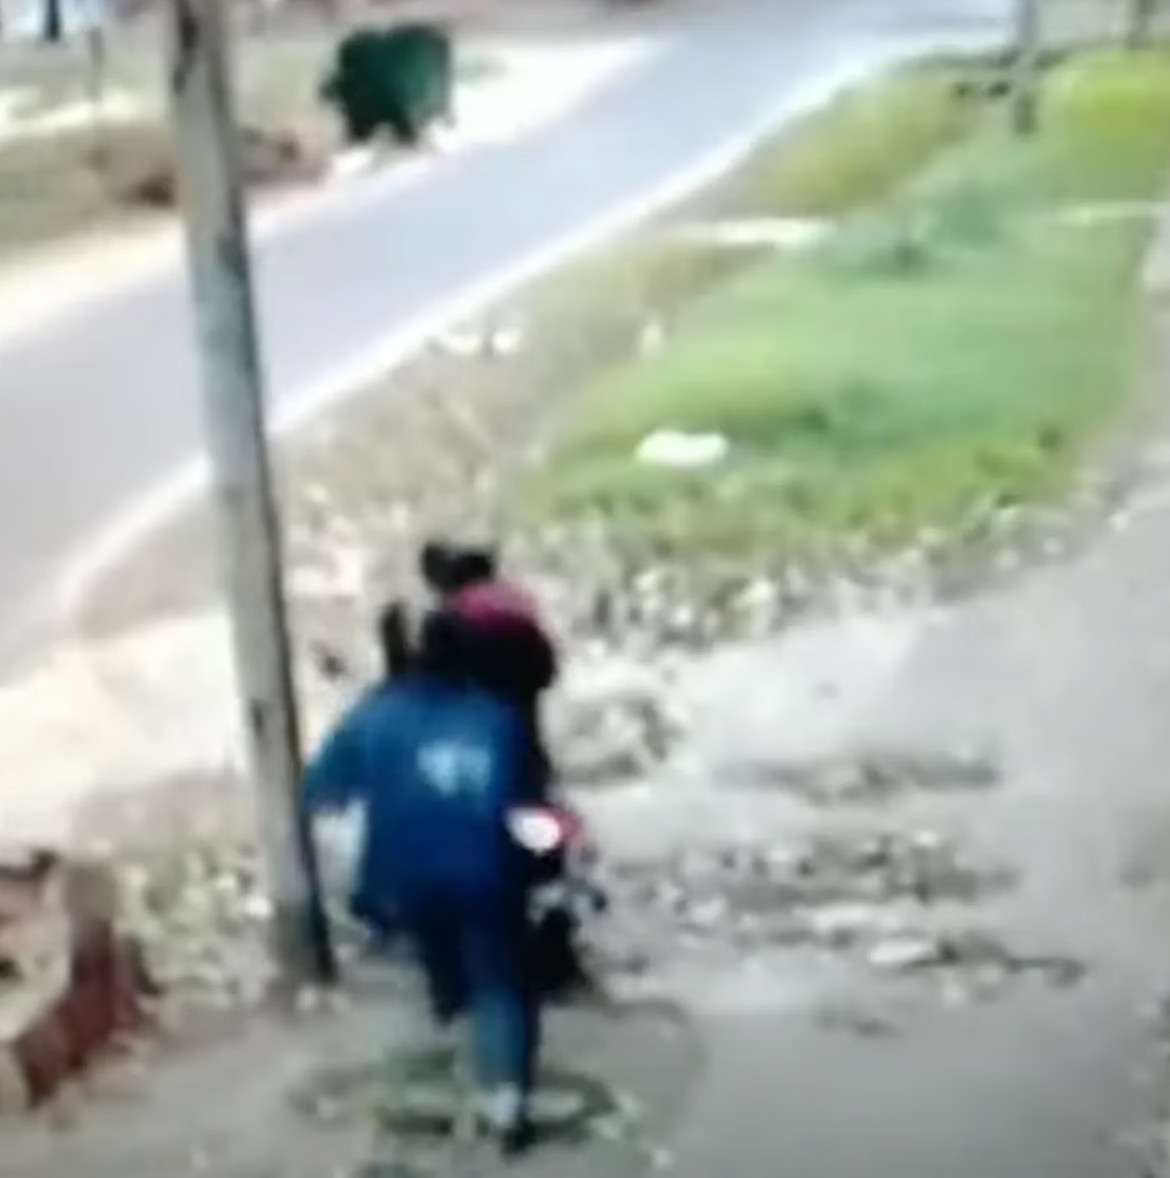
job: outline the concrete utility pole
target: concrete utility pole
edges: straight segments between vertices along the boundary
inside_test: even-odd
[[[1135,50],[1147,47],[1151,40],[1152,27],[1156,8],[1156,0],[1129,0],[1125,40],[1126,47]]]
[[[1040,0],[1016,0],[1015,18],[1016,22],[1012,87],[1012,117],[1013,129],[1018,136],[1030,136],[1037,131],[1039,119],[1041,35]]]
[[[64,0],[45,0],[42,15],[41,40],[46,44],[60,44],[64,38],[64,19],[63,6]]]
[[[266,446],[260,357],[255,322],[241,177],[239,138],[232,111],[227,60],[226,19],[221,0],[170,0],[170,86],[189,270],[203,380],[205,426],[221,522],[221,546],[227,578],[236,667],[259,802],[258,823],[272,893],[274,947],[282,981],[290,986],[333,981],[335,969],[311,839],[298,803],[301,763],[281,573],[280,542]]]

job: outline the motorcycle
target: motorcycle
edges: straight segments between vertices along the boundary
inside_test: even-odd
[[[534,980],[538,992],[546,1001],[567,1001],[594,988],[582,939],[591,923],[608,909],[608,899],[599,880],[599,854],[589,829],[579,812],[560,800],[543,805],[517,808],[508,817],[509,833],[528,854],[532,872],[529,906],[528,976]],[[360,927],[366,953],[376,956],[393,956],[398,940],[393,914],[368,904],[349,890],[363,834],[361,814],[354,811],[344,816],[318,820],[315,831],[325,885],[335,910],[344,911]]]
[[[597,876],[598,850],[581,815],[564,803],[556,802],[547,805],[519,808],[508,818],[512,837],[531,854],[536,877],[530,898],[529,976],[534,979],[539,993],[547,1000],[568,1000],[594,987],[580,938],[589,922],[606,911],[609,902]]]
[[[589,922],[607,909],[606,895],[598,880],[598,851],[581,815],[560,798],[542,805],[516,808],[508,822],[513,837],[529,854],[533,872],[529,911],[529,976],[535,979],[539,994],[548,999],[566,999],[591,987],[581,937]],[[404,601],[393,601],[379,618],[379,642],[385,676],[392,679],[408,670],[413,662],[417,619]],[[360,817],[351,814],[328,828],[319,828],[318,843],[325,848],[326,876],[336,885],[351,876],[362,834]],[[381,951],[393,946],[396,938],[393,916],[351,895],[347,908],[372,937],[371,948]],[[476,551],[448,548],[430,551],[432,567],[437,559],[485,562],[490,571],[494,557]],[[343,670],[335,656],[327,660],[331,672]]]

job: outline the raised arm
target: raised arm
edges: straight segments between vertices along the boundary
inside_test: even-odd
[[[306,768],[303,781],[302,804],[309,815],[337,812],[360,800],[364,794],[366,773],[365,758],[365,720],[367,700],[363,699],[347,712],[329,734]]]

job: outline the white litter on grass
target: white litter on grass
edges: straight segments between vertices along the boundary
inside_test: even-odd
[[[1114,201],[1101,203],[1077,205],[1060,209],[1054,214],[1054,219],[1063,224],[1089,227],[1143,219],[1152,219],[1164,212],[1165,204],[1159,201]]]
[[[834,225],[831,221],[805,218],[757,218],[695,224],[684,227],[678,234],[684,241],[731,248],[769,248],[791,250],[806,249],[822,241],[832,232]]]
[[[724,435],[712,432],[698,433],[667,429],[655,431],[644,438],[638,446],[634,456],[638,461],[648,465],[663,466],[678,469],[697,469],[713,465],[723,460],[729,452],[729,443]]]

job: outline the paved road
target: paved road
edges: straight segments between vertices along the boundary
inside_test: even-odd
[[[402,188],[373,182],[328,217],[301,224],[266,241],[259,250],[258,286],[271,395],[281,409],[410,317],[439,306],[467,285],[568,233],[581,222],[630,200],[718,145],[731,132],[868,44],[874,34],[956,28],[979,14],[961,8],[979,0],[845,0],[815,4],[793,0],[732,0],[716,9],[675,18],[657,51],[565,121],[512,144],[474,150],[441,161],[422,179]],[[171,270],[151,276],[0,350],[0,645],[43,616],[55,576],[94,532],[198,451],[199,429],[190,329],[181,275]]]

